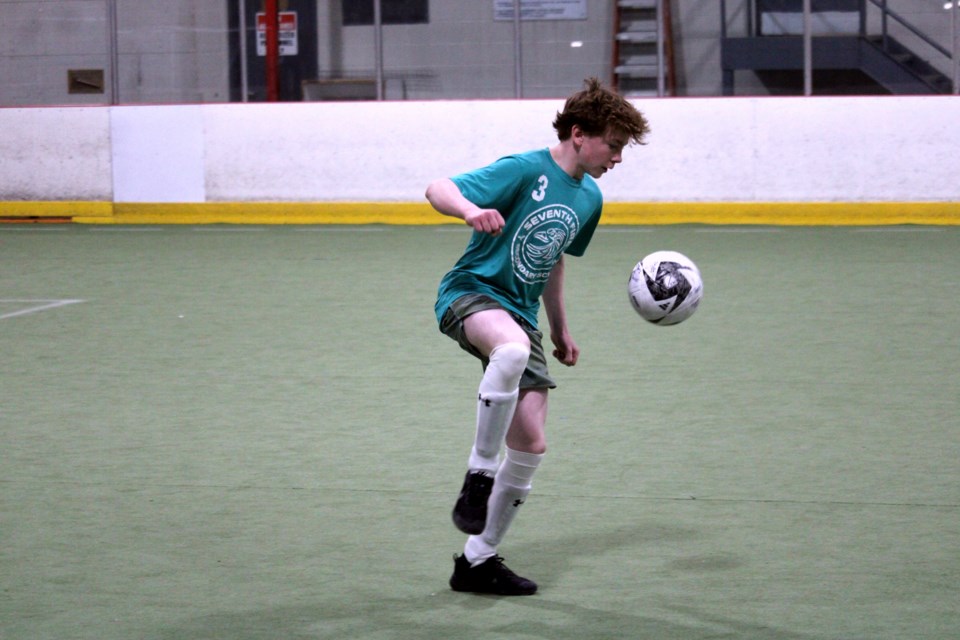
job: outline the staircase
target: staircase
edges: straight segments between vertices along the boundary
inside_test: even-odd
[[[614,0],[615,6],[613,52],[613,87],[621,94],[630,97],[675,95],[675,82],[671,20],[670,15],[670,0]]]
[[[861,58],[861,64],[865,71],[893,94],[903,93],[910,94],[948,94],[952,92],[952,82],[950,78],[939,71],[893,37],[877,35],[864,37],[864,49],[868,46],[881,56],[880,60],[872,60],[869,54],[864,53]],[[884,72],[882,68],[884,59],[896,67],[897,71]]]
[[[916,45],[924,47],[924,56],[941,61],[951,61],[951,52],[887,6],[886,0],[830,0],[837,5],[842,4],[860,27],[851,33],[815,37],[812,49],[812,70],[815,76],[814,88],[817,93],[863,93],[865,88],[862,84],[850,84],[851,73],[858,73],[881,92],[897,95],[952,93],[953,81],[918,53],[905,46],[891,31],[909,37]],[[765,8],[776,8],[782,15],[801,11],[802,0],[756,0],[756,13],[748,23],[746,37],[727,37],[726,0],[721,0],[721,61],[724,95],[734,95],[734,72],[738,70],[753,70],[773,93],[796,94],[796,86],[802,79],[804,50],[802,37],[793,33],[767,35],[761,27],[774,21],[766,19]],[[879,12],[882,33],[867,33],[868,14],[871,10]],[[816,15],[817,3],[812,9]]]

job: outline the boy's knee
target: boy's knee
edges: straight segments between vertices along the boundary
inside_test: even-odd
[[[530,356],[530,349],[529,345],[518,342],[508,342],[497,346],[491,352],[489,356],[490,365],[496,366],[502,372],[507,376],[512,377],[516,376],[518,381],[526,367]]]
[[[479,392],[481,400],[515,404],[519,393],[519,383],[525,369],[530,352],[529,347],[520,343],[506,343],[496,347],[491,351],[486,369],[480,384]]]

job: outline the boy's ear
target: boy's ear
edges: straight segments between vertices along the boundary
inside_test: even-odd
[[[570,140],[574,149],[579,153],[584,141],[585,134],[582,128],[575,123],[571,128]]]

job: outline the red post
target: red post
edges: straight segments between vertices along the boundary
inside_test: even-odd
[[[270,102],[275,102],[279,100],[279,25],[278,4],[277,0],[265,0],[266,26],[266,48],[265,65],[266,99]]]

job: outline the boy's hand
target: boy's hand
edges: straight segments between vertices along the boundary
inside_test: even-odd
[[[580,352],[579,348],[569,335],[552,337],[555,347],[552,354],[558,361],[567,366],[574,366],[577,362]]]
[[[501,215],[497,210],[491,209],[481,209],[477,208],[464,216],[465,223],[473,228],[477,232],[485,233],[495,236],[501,233],[504,226],[504,221]]]

